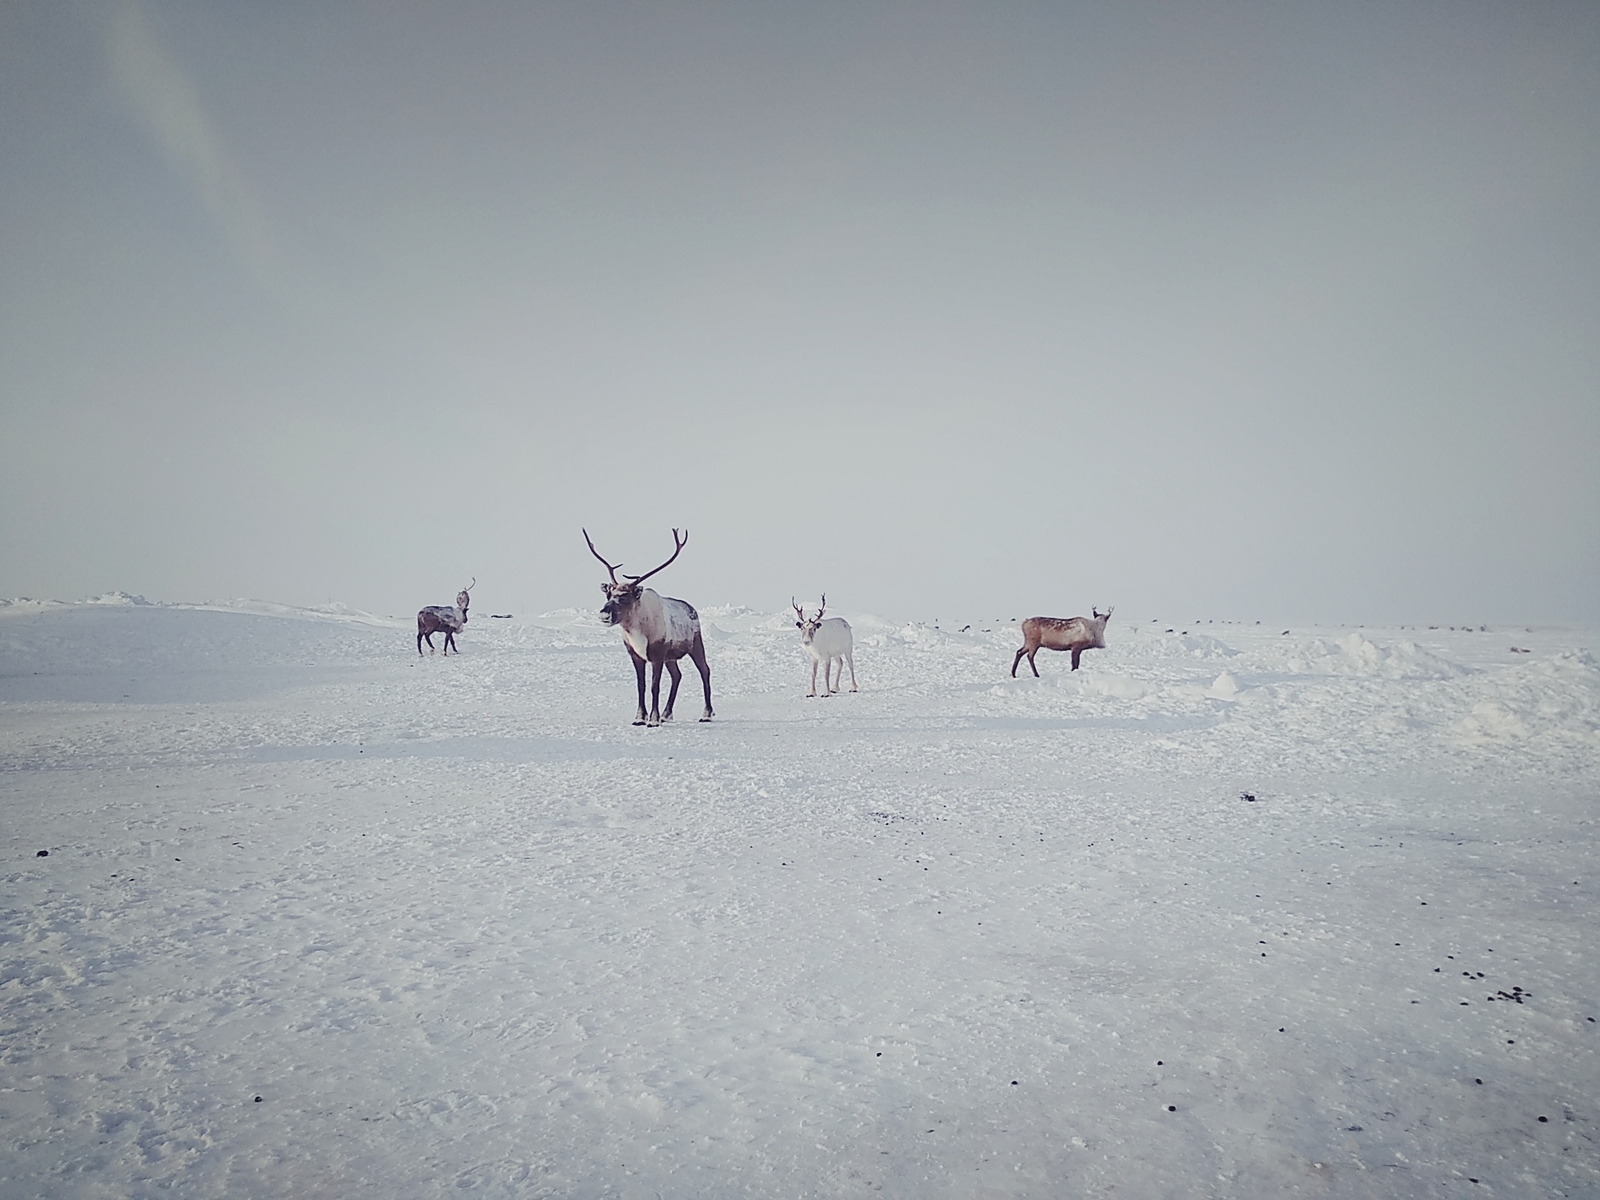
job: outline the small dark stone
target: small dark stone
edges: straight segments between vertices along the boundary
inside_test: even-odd
[[[1157,1064],[1156,1065],[1160,1066],[1164,1065],[1163,1061],[1161,1060],[1157,1060]]]
[[[259,1103],[263,1101],[263,1097],[257,1094],[254,1098],[254,1102]]]
[[[1475,1078],[1475,1084],[1482,1085],[1483,1082],[1481,1078]]]
[[[1011,1083],[1012,1086],[1016,1086],[1019,1084],[1019,1080],[1012,1080]]]
[[[1176,1106],[1174,1105],[1168,1105],[1168,1112],[1176,1112]]]
[[[1345,1128],[1347,1132],[1363,1132],[1363,1127],[1358,1125],[1353,1125]]]
[[[1540,1115],[1537,1120],[1541,1123],[1547,1123],[1549,1119],[1545,1116]]]
[[[1515,1044],[1515,1043],[1514,1039],[1508,1039],[1506,1044]]]
[[[45,849],[41,849],[36,852],[36,857],[49,857],[49,851]]]

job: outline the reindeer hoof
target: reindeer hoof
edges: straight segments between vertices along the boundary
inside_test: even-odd
[[[637,727],[646,725],[646,720],[642,717],[641,717],[634,720],[631,724]]]

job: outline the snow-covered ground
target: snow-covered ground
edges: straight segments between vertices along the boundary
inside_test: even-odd
[[[474,612],[457,657],[416,657],[411,622],[265,605],[157,606],[114,595],[94,604],[0,605],[0,912],[0,1197],[857,1197],[1595,1196],[1600,1193],[1600,944],[1596,921],[1600,692],[1592,632],[1557,629],[1290,629],[1116,618],[1075,676],[1063,655],[1040,652],[1041,679],[1009,677],[1016,626],[976,620],[963,632],[854,615],[861,693],[806,700],[809,672],[789,613],[703,609],[719,716],[700,725],[698,679],[688,670],[675,725],[633,728],[633,677],[619,638],[585,611],[502,621]]]

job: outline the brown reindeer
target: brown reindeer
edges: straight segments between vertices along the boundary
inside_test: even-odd
[[[443,652],[447,655],[453,648],[459,656],[459,650],[455,645],[454,634],[462,629],[467,622],[470,599],[469,593],[476,581],[474,576],[472,582],[456,596],[456,607],[440,606],[428,606],[417,613],[417,645],[419,657],[422,653],[422,643],[426,638],[430,654],[434,651],[432,633],[442,632],[445,638]]]
[[[1039,648],[1071,652],[1071,670],[1077,671],[1081,654],[1085,649],[1105,648],[1104,629],[1114,609],[1109,608],[1103,615],[1095,607],[1091,618],[1076,617],[1072,618],[1031,617],[1021,622],[1025,643],[1016,653],[1011,671],[1013,679],[1022,657],[1026,655],[1035,676],[1040,677],[1034,659]]]
[[[599,613],[602,624],[618,626],[637,674],[638,710],[634,724],[656,726],[672,719],[674,702],[682,679],[678,660],[687,655],[692,659],[703,681],[705,708],[701,721],[710,721],[713,716],[710,676],[697,611],[685,601],[661,596],[652,589],[641,587],[642,582],[672,563],[689,540],[687,529],[680,540],[677,529],[672,529],[676,549],[666,562],[642,575],[624,575],[625,583],[618,580],[616,571],[621,564],[611,564],[600,555],[584,529],[584,535],[592,554],[609,570],[611,582],[600,585],[607,601]],[[671,685],[664,715],[660,710],[659,693],[663,666],[671,675]],[[647,719],[645,701],[645,662],[652,664],[651,709]]]

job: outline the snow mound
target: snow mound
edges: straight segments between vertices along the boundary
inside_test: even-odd
[[[98,596],[88,599],[85,603],[96,605],[123,606],[151,606],[151,602],[141,595],[136,595],[118,590],[104,593]]]
[[[11,614],[22,613],[35,613],[50,608],[65,607],[64,602],[53,600],[36,599],[29,597],[16,597],[11,599],[0,599],[0,612],[6,612]]]
[[[1125,644],[1139,657],[1155,660],[1196,659],[1204,661],[1224,660],[1238,657],[1238,650],[1217,638],[1202,634],[1190,634],[1142,636],[1135,632]],[[1112,629],[1107,630],[1108,647],[1116,645],[1121,641]]]
[[[1293,673],[1350,676],[1368,676],[1395,680],[1440,679],[1453,678],[1466,673],[1464,669],[1408,641],[1401,641],[1387,647],[1371,641],[1358,631],[1329,642],[1318,637],[1291,647],[1284,664]]]
[[[1234,699],[1240,691],[1241,687],[1233,675],[1226,671],[1222,671],[1217,677],[1208,690],[1208,694],[1215,698],[1222,699]]]
[[[311,606],[298,606],[241,597],[222,601],[198,604],[164,605],[170,607],[237,612],[263,616],[285,617],[304,620],[330,620],[335,622],[390,627],[408,622],[409,618],[384,617],[337,602]]]
[[[1600,668],[1586,651],[1566,651],[1545,660],[1500,670],[1474,682],[1475,697],[1467,714],[1451,724],[1449,732],[1459,741],[1480,745],[1540,741],[1600,747]]]

